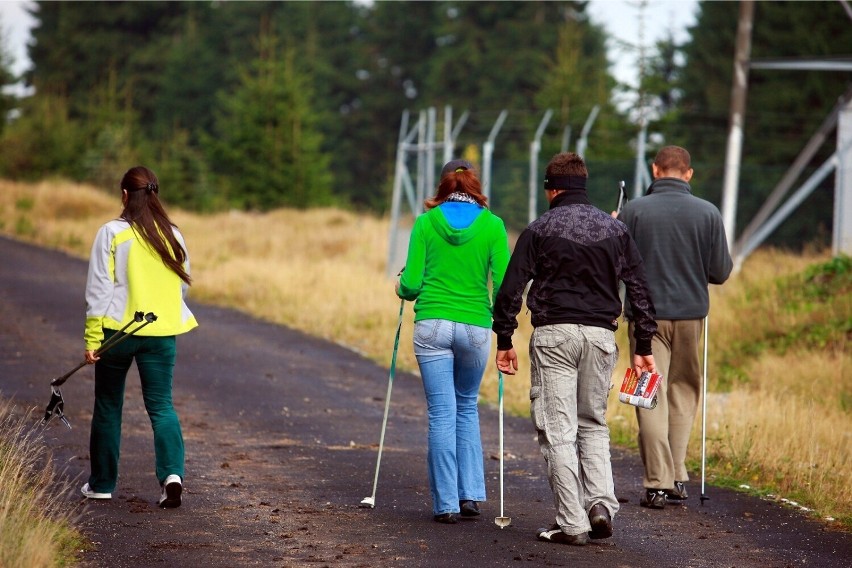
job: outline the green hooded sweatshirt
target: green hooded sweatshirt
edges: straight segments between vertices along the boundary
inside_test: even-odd
[[[510,255],[506,230],[502,220],[484,208],[468,227],[459,229],[452,227],[438,206],[419,216],[416,220],[411,234],[406,265],[400,277],[399,296],[407,300],[415,300],[415,320],[440,319],[490,328],[492,323],[492,299],[502,282]],[[493,293],[489,291],[489,271],[491,275]]]

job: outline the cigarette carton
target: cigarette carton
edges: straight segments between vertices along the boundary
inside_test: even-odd
[[[652,409],[656,407],[657,403],[657,392],[663,378],[659,373],[654,373],[644,372],[638,377],[633,368],[628,368],[624,377],[619,394],[619,400],[620,402],[647,409]]]

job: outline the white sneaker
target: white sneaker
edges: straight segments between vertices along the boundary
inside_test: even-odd
[[[101,493],[93,491],[87,482],[81,489],[82,494],[87,498],[92,499],[108,500],[112,497],[111,493]]]
[[[159,501],[159,506],[163,508],[176,508],[181,505],[182,483],[180,477],[174,474],[168,476],[163,484],[161,497]]]

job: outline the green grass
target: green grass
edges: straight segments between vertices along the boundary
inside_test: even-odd
[[[735,384],[748,384],[748,361],[766,355],[784,356],[791,350],[843,350],[852,334],[852,312],[850,308],[850,295],[852,291],[852,259],[844,254],[825,262],[812,265],[802,272],[781,277],[770,283],[773,292],[769,296],[758,287],[746,291],[742,307],[744,314],[751,313],[757,318],[761,317],[757,306],[766,305],[768,296],[788,316],[788,325],[760,326],[760,319],[754,320],[758,323],[750,329],[753,333],[741,338],[733,338],[724,345],[719,362],[721,373],[717,385],[720,391],[730,391]]]

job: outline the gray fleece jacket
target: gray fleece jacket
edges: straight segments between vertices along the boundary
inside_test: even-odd
[[[678,178],[659,178],[652,183],[645,196],[631,201],[624,207],[619,217],[627,226],[638,247],[643,260],[657,320],[680,320],[705,318],[709,308],[708,284],[722,284],[728,277],[732,269],[732,260],[729,252],[722,218],[717,208],[709,202],[692,195],[689,184]],[[631,317],[630,305],[626,314]]]

